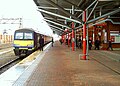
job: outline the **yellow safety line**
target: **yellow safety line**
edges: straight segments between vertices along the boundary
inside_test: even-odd
[[[41,52],[39,50],[35,52],[30,55],[18,63],[19,64],[23,64],[27,62],[32,62],[35,58],[36,60],[36,56]]]

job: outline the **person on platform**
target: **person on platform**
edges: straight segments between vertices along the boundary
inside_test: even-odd
[[[91,37],[88,41],[89,45],[89,50],[91,50],[92,46],[92,40]]]
[[[39,41],[40,45],[40,52],[42,50],[43,52],[44,43],[44,39],[43,35],[40,39],[40,43]]]
[[[100,48],[99,49],[100,44],[100,40],[98,39],[96,39],[95,42],[95,51],[97,47],[98,51]]]
[[[78,41],[79,41],[79,48],[82,49],[82,41],[80,37]]]
[[[53,46],[54,40],[52,36],[52,48]]]
[[[113,50],[112,45],[112,43],[110,39],[108,42],[108,46],[107,51],[110,47],[112,51]]]
[[[63,42],[61,38],[60,41],[59,39],[61,46]]]
[[[68,45],[68,38],[66,38],[66,45]]]

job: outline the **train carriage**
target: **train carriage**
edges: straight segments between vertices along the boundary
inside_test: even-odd
[[[39,48],[40,46],[39,41],[41,37],[42,36],[44,35],[37,33],[32,29],[26,28],[22,28],[24,29],[19,29],[15,31],[14,36],[14,40],[13,44],[14,50],[15,55],[20,56],[22,54],[27,54],[28,55]],[[51,42],[51,37],[47,36],[44,36],[45,44]]]

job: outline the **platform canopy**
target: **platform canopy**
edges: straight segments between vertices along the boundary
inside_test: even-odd
[[[92,24],[98,23],[98,19],[100,21],[110,18],[108,19],[112,20],[112,18],[117,18],[118,21],[120,18],[120,0],[34,0],[34,1],[38,7],[38,11],[40,11],[51,28],[52,29],[58,34],[60,35],[63,34],[65,29],[69,29],[70,32],[71,30],[71,22],[75,22],[75,29],[82,27],[83,23]],[[83,11],[86,11],[87,13],[87,22],[83,22],[82,17],[84,17],[83,15]]]

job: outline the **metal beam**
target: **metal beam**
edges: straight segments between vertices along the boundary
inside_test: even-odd
[[[64,27],[71,29],[71,28],[65,25],[60,24],[56,22],[46,19],[44,19],[45,21],[58,25]]]
[[[100,11],[101,9],[102,12],[107,11],[114,11],[116,8],[114,9],[103,9],[99,8],[94,11]],[[97,8],[97,7],[96,6],[96,8]],[[118,9],[119,8],[117,8],[117,9]]]
[[[59,8],[52,7],[48,7],[38,6],[39,9],[47,9],[54,10],[58,10]],[[63,9],[68,11],[73,10],[68,8],[63,8]],[[81,12],[83,10],[75,9],[74,10],[74,11]]]
[[[109,21],[113,24],[120,24],[120,22],[115,22],[111,19],[106,19],[101,21],[100,21],[93,24],[88,25],[88,27],[94,26],[94,25],[103,23],[107,21]]]
[[[56,29],[51,27],[52,30],[55,31],[56,34],[60,35],[62,32],[60,32]]]
[[[65,22],[65,19],[59,19],[59,18],[55,20]],[[54,20],[54,18],[48,17],[44,17],[45,19],[49,19]]]
[[[81,25],[77,27],[75,27],[75,31],[76,30],[81,28],[81,30],[83,26]]]
[[[61,31],[55,28],[51,27],[51,29],[53,29],[60,33],[64,32],[62,31]]]
[[[66,14],[66,15],[71,16],[73,16],[71,14],[64,10],[64,8],[63,8],[57,4],[50,0],[44,0],[48,2],[47,3],[52,5],[52,6],[56,7]]]
[[[60,33],[66,33],[67,35],[68,32],[65,32],[65,30],[54,25],[50,24],[48,24],[49,26],[54,28],[55,30],[55,28],[60,31],[62,32]],[[71,30],[69,30],[70,33]]]
[[[79,14],[77,18],[78,18],[84,14],[82,13],[80,14]]]
[[[78,7],[82,4],[83,0],[79,0],[79,2],[77,6],[78,6]]]
[[[109,6],[113,4],[112,2],[108,2],[110,3],[103,4],[99,6],[96,7],[97,9],[102,7]],[[90,9],[91,9],[91,8],[90,7]]]
[[[79,20],[78,19],[78,18],[74,16],[68,12],[63,9],[65,8],[63,8],[57,4],[50,0],[46,0],[47,2],[53,6],[58,7],[56,8],[60,8],[58,9],[63,12],[67,15],[72,17],[73,18],[79,21],[82,23],[83,23],[83,21],[79,19]]]
[[[117,0],[97,0],[100,1],[119,1]]]
[[[52,28],[50,29],[54,28],[54,30],[56,30],[61,33],[59,35],[65,32],[64,31],[64,30],[56,26],[49,23],[48,25]]]
[[[96,2],[99,0],[96,0],[85,9],[87,10]]]
[[[64,32],[64,30],[54,25],[50,24],[47,24],[51,27],[53,27],[58,29],[59,30]]]
[[[56,26],[49,24],[49,26],[57,30],[63,34],[64,33],[68,34],[66,33],[68,32],[66,32],[62,29]]]
[[[61,21],[61,22],[64,22],[65,21],[65,19],[59,18],[58,17],[57,18],[54,16],[48,14],[50,14],[42,13],[44,15],[44,18],[46,18],[46,19],[54,20],[55,19],[56,21]],[[46,17],[46,16],[48,16]],[[44,14],[45,14],[45,15]]]
[[[77,3],[78,8],[82,2],[82,0],[80,0],[78,4]],[[74,15],[76,16],[78,12],[77,11]],[[77,17],[78,19],[81,15],[80,13],[79,16]],[[83,11],[83,10],[82,9],[82,11]]]
[[[57,31],[57,35],[58,33],[59,35],[63,33],[64,33],[64,32],[52,27],[50,28],[54,31]]]
[[[87,22],[88,20],[95,9],[98,3],[98,0],[95,5],[87,18]]]
[[[82,24],[81,23],[81,22],[77,20],[73,19],[60,15],[47,11],[42,9],[38,9],[38,11],[42,12],[55,16],[65,19],[71,21],[78,23]]]
[[[50,26],[51,29],[54,28],[54,30],[57,30],[59,32],[64,32],[58,29]]]
[[[66,2],[70,4],[75,6],[76,7],[80,9],[80,7],[75,4],[74,4],[67,0],[63,0]],[[81,10],[82,10],[82,9],[81,8]]]
[[[101,16],[91,20],[87,22],[88,24],[93,22],[99,19],[107,16],[112,15],[116,13],[120,12],[120,9],[116,9],[116,10],[105,14]]]
[[[68,25],[61,22],[56,19],[44,18],[50,20],[57,23],[64,25],[64,26],[68,26],[69,27]],[[64,20],[64,22],[65,22],[65,21]]]

